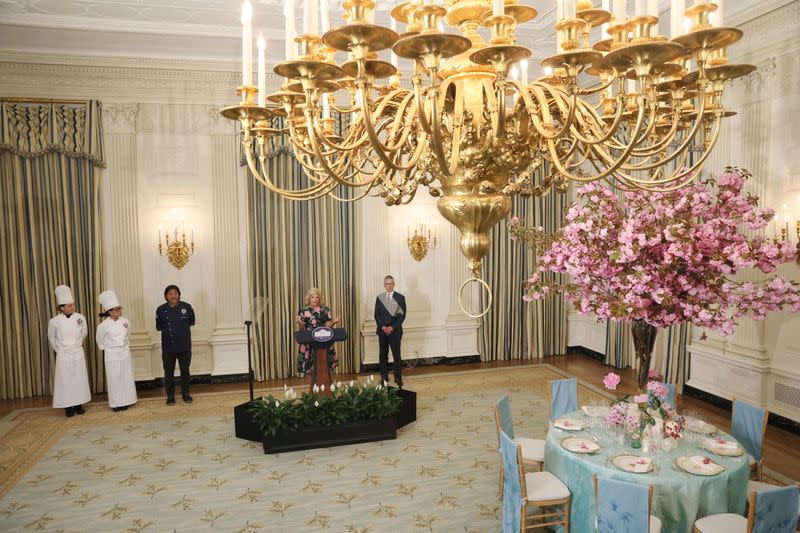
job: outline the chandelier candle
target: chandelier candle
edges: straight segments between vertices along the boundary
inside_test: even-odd
[[[242,80],[242,86],[252,86],[252,7],[249,0],[245,0],[242,10],[241,21],[243,29],[242,38],[242,47],[243,51],[242,58],[242,69],[243,73]]]
[[[684,33],[684,22],[685,0],[672,0],[670,11],[670,38],[674,39]]]
[[[294,50],[296,33],[295,24],[295,18],[294,1],[288,1],[284,4],[285,26],[285,60],[290,61],[294,59]]]
[[[266,79],[265,56],[265,48],[266,44],[262,34],[260,33],[257,41],[258,57],[257,75],[258,77],[258,105],[263,108],[266,104]]]
[[[627,22],[625,0],[612,0],[595,9],[574,0],[559,0],[559,49],[540,63],[547,77],[527,82],[524,63],[533,53],[514,33],[537,16],[536,9],[517,1],[506,4],[501,0],[447,0],[446,5],[406,0],[391,8],[392,27],[373,24],[376,0],[345,0],[345,23],[318,34],[316,19],[321,0],[305,0],[303,56],[290,55],[273,70],[288,83],[266,95],[266,105],[258,105],[252,87],[240,105],[223,108],[222,115],[241,124],[243,149],[252,176],[274,193],[297,202],[327,196],[348,201],[371,195],[381,197],[388,206],[408,204],[425,188],[436,199],[439,213],[460,230],[459,248],[468,259],[472,277],[464,282],[459,298],[468,284],[479,283],[491,302],[492,294],[481,277],[482,263],[490,248],[490,232],[510,211],[513,197],[567,192],[570,182],[605,181],[625,190],[668,191],[689,185],[706,162],[718,139],[721,121],[732,113],[724,109],[721,96],[730,80],[752,73],[754,66],[727,64],[718,53],[743,37],[737,28],[709,27],[707,17],[717,6],[706,2],[688,9],[696,25],[670,42],[651,33],[658,16],[650,13],[647,0],[639,1],[642,15]],[[268,142],[273,135],[284,135],[309,178],[306,187],[285,187],[273,181]],[[612,20],[607,6],[613,5],[614,19],[608,29],[612,38],[592,45],[590,29]],[[397,83],[397,61],[408,61],[410,88]],[[330,127],[328,114],[349,113],[352,118],[341,130]],[[676,60],[692,56],[697,69],[684,74]],[[341,65],[334,64],[329,49],[348,55]],[[509,80],[510,69],[516,65],[522,80]],[[269,128],[269,118],[283,118],[278,128]],[[489,30],[489,42],[478,32],[481,27]],[[391,51],[391,63],[378,58]],[[441,31],[445,23],[456,31]]]

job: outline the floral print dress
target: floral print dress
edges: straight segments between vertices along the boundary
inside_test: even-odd
[[[297,316],[303,323],[305,330],[311,330],[325,325],[325,323],[332,320],[332,314],[330,308],[326,306],[318,307],[313,308],[309,306],[304,306],[298,312]],[[303,375],[308,374],[312,370],[314,362],[313,348],[309,345],[300,345],[298,355],[298,374]],[[334,348],[332,345],[328,350],[328,365],[332,372],[338,365],[338,359]]]

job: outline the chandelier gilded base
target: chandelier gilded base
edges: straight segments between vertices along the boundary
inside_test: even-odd
[[[459,247],[468,260],[472,276],[460,289],[477,282],[489,293],[488,306],[472,316],[484,316],[491,305],[491,290],[481,278],[481,265],[490,248],[490,230],[510,213],[512,198],[566,190],[571,182],[605,180],[624,190],[664,191],[684,186],[696,177],[717,141],[721,119],[730,115],[721,104],[726,83],[755,69],[750,65],[727,65],[726,49],[742,37],[741,30],[710,24],[709,17],[718,7],[713,3],[695,4],[684,13],[692,20],[691,30],[670,40],[654,33],[659,18],[648,13],[616,21],[608,11],[590,8],[568,13],[555,25],[561,42],[559,52],[541,62],[547,75],[532,81],[510,75],[512,68],[525,65],[532,52],[516,39],[516,28],[535,18],[536,9],[507,0],[501,12],[493,11],[490,0],[446,0],[446,7],[413,1],[394,6],[391,17],[407,27],[403,33],[371,23],[374,0],[345,0],[345,23],[318,35],[308,32],[294,38],[298,51],[273,70],[287,80],[283,87],[256,104],[260,89],[246,83],[239,90],[241,104],[224,109],[223,115],[242,124],[244,152],[252,175],[273,192],[297,201],[327,196],[350,202],[370,194],[382,197],[388,206],[411,203],[421,186],[437,199],[438,212],[461,231]],[[270,175],[267,140],[276,135],[285,135],[311,183],[306,188],[285,188]],[[411,62],[410,87],[401,86],[395,65],[378,58],[385,51]],[[591,28],[608,23],[607,36],[593,47],[588,43]],[[334,131],[331,109],[347,117],[343,129]],[[443,23],[459,30],[459,34],[443,32]],[[347,53],[347,59],[338,67],[336,53]],[[478,32],[481,27],[488,29],[488,43]],[[270,119],[284,117],[279,129]]]

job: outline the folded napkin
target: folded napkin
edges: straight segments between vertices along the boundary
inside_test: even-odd
[[[724,439],[720,438],[712,438],[708,439],[705,439],[706,447],[723,451],[735,452],[739,450],[739,446],[737,442],[733,441],[728,441]]]
[[[685,422],[685,426],[688,430],[696,432],[711,432],[713,427],[713,426],[702,420],[694,418],[686,418]]]
[[[574,431],[579,431],[583,428],[583,424],[580,420],[564,418],[558,419],[552,424],[556,427],[562,429]]]
[[[642,457],[630,463],[631,471],[638,473],[648,472],[651,467],[651,459],[644,457]]]
[[[574,451],[588,453],[598,450],[599,446],[595,443],[590,441],[585,441],[569,441],[569,450]]]
[[[702,456],[690,456],[689,460],[698,470],[711,473],[719,471],[721,467],[715,463],[712,462],[708,457]]]
[[[610,407],[600,406],[582,406],[582,410],[586,416],[601,416],[603,417],[608,415],[610,411]]]

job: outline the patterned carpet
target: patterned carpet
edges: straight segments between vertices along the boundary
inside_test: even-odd
[[[564,377],[562,372],[548,365],[519,368],[449,373],[407,378],[407,387],[418,392],[418,420],[398,433],[398,440],[265,456],[259,445],[233,437],[232,407],[244,399],[242,392],[198,395],[191,406],[166,407],[161,399],[145,400],[127,412],[113,413],[104,404],[92,404],[86,415],[67,419],[53,409],[33,409],[14,412],[0,423],[6,431],[0,438],[0,514],[3,531],[103,531],[146,532],[212,530],[243,532],[338,531],[357,533],[421,531],[436,532],[493,532],[499,530],[498,461],[495,426],[490,406],[505,391],[510,391],[518,435],[543,436],[546,422],[546,384],[549,379]],[[583,402],[598,395],[595,388],[583,384],[578,391]]]

